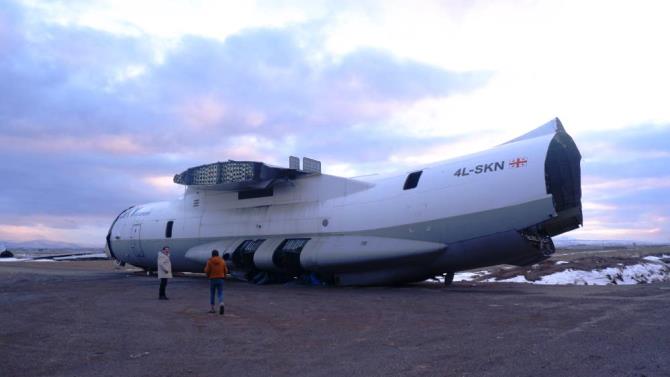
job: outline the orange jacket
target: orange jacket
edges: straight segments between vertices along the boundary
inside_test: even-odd
[[[228,271],[225,261],[219,256],[214,256],[216,257],[212,257],[208,260],[204,271],[209,279],[225,278]]]

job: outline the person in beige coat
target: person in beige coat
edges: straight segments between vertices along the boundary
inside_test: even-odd
[[[158,254],[157,263],[157,268],[158,278],[160,279],[159,298],[161,300],[169,300],[165,292],[167,284],[168,279],[172,277],[171,260],[170,262],[169,251],[170,251],[169,247],[165,246]]]

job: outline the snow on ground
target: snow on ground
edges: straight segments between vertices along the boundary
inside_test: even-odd
[[[0,262],[21,262],[25,261],[38,262],[54,262],[54,260],[48,259],[42,259],[36,260],[29,258],[20,258],[12,257],[10,258],[0,258]]]
[[[516,283],[521,283],[551,285],[607,285],[611,284],[622,285],[640,284],[666,281],[670,281],[670,254],[660,256],[648,256],[643,258],[639,264],[625,266],[621,265],[588,271],[572,269],[567,269],[542,276],[538,281],[527,280],[524,275],[518,275],[507,279],[485,278],[490,275],[488,271],[462,272],[455,275],[454,281],[470,281]],[[568,264],[560,261],[556,265]]]
[[[487,272],[485,271],[479,271],[475,272],[464,272],[456,273],[453,281],[472,281],[487,274]],[[443,282],[442,277],[437,278],[439,281]]]
[[[661,263],[642,263],[636,265],[617,267],[612,267],[600,270],[585,271],[569,269],[559,272],[544,276],[540,280],[534,281],[529,281],[523,276],[517,276],[511,279],[497,280],[499,282],[512,282],[551,285],[606,285],[610,284],[625,285],[666,281],[670,281],[670,267]],[[485,281],[496,281],[495,279],[489,279]]]
[[[107,255],[104,253],[83,253],[81,254],[62,256],[45,257],[45,256],[38,254],[33,254],[23,255],[7,258],[0,258],[0,262],[22,262],[26,261],[35,262],[43,262],[66,261],[71,261],[85,259],[83,260],[100,259],[108,259]]]
[[[95,253],[93,254],[86,254],[76,255],[61,257],[54,257],[53,259],[57,261],[75,260],[82,259],[89,259],[93,258],[106,259],[108,258],[106,254],[104,253]]]
[[[664,255],[658,256],[647,256],[643,258],[645,260],[655,262],[659,262],[670,261],[670,255],[662,254]]]
[[[0,258],[0,262],[11,262],[24,261],[28,259],[20,258],[11,257],[7,258]]]

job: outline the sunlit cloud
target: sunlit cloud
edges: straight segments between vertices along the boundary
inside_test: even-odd
[[[173,182],[174,175],[170,176],[149,176],[144,178],[144,181],[150,185],[154,189],[163,193],[170,194],[177,198],[184,190],[183,186],[179,186]]]
[[[602,142],[589,142],[589,149],[583,152],[585,154],[584,163],[607,163],[611,164],[616,163],[627,163],[647,160],[670,159],[670,147],[666,150],[661,150],[652,148],[644,150],[635,149],[613,144],[604,141]]]
[[[588,201],[582,201],[582,206],[583,210],[590,211],[613,211],[618,209],[618,207],[614,205],[594,202]]]
[[[232,159],[242,160],[244,159],[259,160],[261,161],[270,159],[273,154],[271,151],[275,148],[275,141],[256,135],[240,135],[232,138],[226,142],[227,146],[225,152]]]
[[[70,229],[57,228],[37,223],[39,224],[23,225],[0,224],[0,239],[16,241],[21,242],[35,240],[61,240],[63,241],[72,240],[82,245],[100,247],[104,244],[104,240],[99,237],[100,234],[104,234],[107,230],[104,226],[98,226],[82,225],[81,227]]]
[[[104,0],[92,2],[42,2],[29,0],[24,2],[35,12],[39,12],[45,20],[65,26],[90,28],[110,33],[136,37],[151,36],[163,38],[178,38],[186,34],[194,34],[223,40],[227,37],[247,28],[258,27],[280,27],[292,23],[305,21],[307,17],[306,13],[319,9],[318,4],[304,3],[294,7],[282,7],[259,3],[252,1],[234,4],[214,1],[192,1],[188,2],[169,0],[150,0],[141,2],[125,0]]]
[[[593,1],[588,3],[555,1],[531,2],[499,2],[481,1],[446,5],[442,2],[423,2],[421,7],[410,7],[407,3],[398,1],[374,7],[372,12],[349,9],[342,12],[340,22],[335,22],[330,30],[328,48],[341,55],[364,46],[381,47],[396,54],[450,69],[476,69],[496,71],[496,78],[480,92],[459,99],[460,115],[451,114],[452,121],[465,127],[487,125],[495,121],[513,125],[522,124],[557,115],[563,118],[569,128],[576,131],[618,129],[641,123],[661,123],[670,121],[670,109],[664,105],[664,93],[670,82],[670,74],[662,67],[670,65],[670,56],[657,46],[663,45],[663,36],[670,33],[670,27],[662,15],[663,3],[648,1],[638,3]],[[645,101],[638,100],[643,92]],[[621,28],[623,22],[629,27]]]
[[[135,137],[128,135],[102,135],[91,137],[61,136],[40,139],[38,138],[33,138],[9,136],[0,136],[0,147],[7,149],[27,150],[57,153],[76,150],[79,151],[94,151],[105,153],[122,155],[147,153],[151,151],[152,147],[142,145]]]
[[[658,242],[670,242],[670,224],[665,213],[670,210],[670,205],[652,206],[645,206],[622,204],[616,208],[606,205],[598,205],[594,206],[588,202],[584,202],[584,227],[561,236],[565,238],[590,239],[644,240]]]
[[[621,179],[601,177],[597,177],[585,176],[582,185],[582,190],[585,197],[599,198],[600,197],[613,197],[620,196],[634,192],[638,193],[646,190],[659,189],[670,189],[670,176],[666,177],[627,178]]]
[[[147,66],[145,65],[133,64],[135,65],[130,65],[119,69],[114,79],[114,84],[122,83],[126,81],[140,78],[141,76],[145,74],[147,70]]]
[[[182,104],[178,107],[177,111],[182,117],[186,124],[196,128],[205,128],[215,126],[223,120],[226,114],[226,105],[216,98],[212,96],[203,96],[198,98],[189,98]]]

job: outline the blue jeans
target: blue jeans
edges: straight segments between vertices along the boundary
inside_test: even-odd
[[[210,279],[210,304],[213,306],[215,303],[214,299],[215,293],[216,291],[217,295],[219,304],[223,304],[223,279]]]

